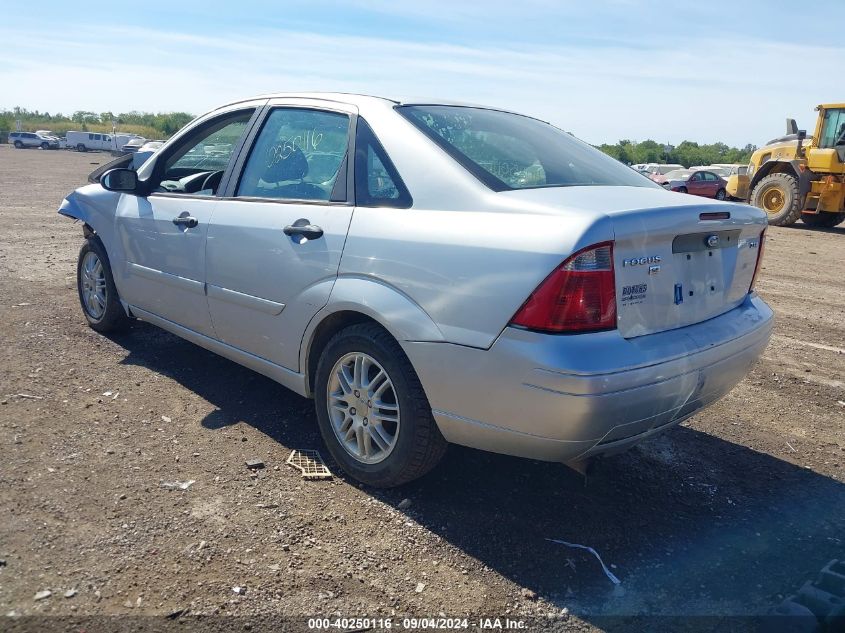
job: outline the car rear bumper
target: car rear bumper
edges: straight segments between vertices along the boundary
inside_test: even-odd
[[[739,307],[708,321],[669,331],[625,340],[617,331],[575,335],[552,335],[507,328],[488,351],[443,343],[408,343],[404,345],[426,391],[441,433],[451,442],[490,451],[550,461],[571,461],[628,447],[683,420],[725,395],[744,377],[768,343],[773,325],[773,312],[757,295],[749,295]]]

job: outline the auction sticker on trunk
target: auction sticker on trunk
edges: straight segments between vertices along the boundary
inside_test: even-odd
[[[644,283],[626,286],[623,286],[621,303],[624,305],[633,305],[643,303],[645,299],[647,291],[647,284]]]

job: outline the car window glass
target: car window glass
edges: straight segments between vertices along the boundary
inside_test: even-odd
[[[660,187],[655,183],[642,177],[618,161],[606,155],[562,130],[536,119],[507,112],[471,107],[434,105],[397,106],[396,110],[484,184],[495,191],[537,187],[606,185],[652,187]]]
[[[181,141],[174,152],[166,160],[162,169],[159,190],[174,193],[190,193],[204,195],[211,195],[215,193],[231,157],[246,131],[255,109],[251,108],[226,115],[207,124],[201,125],[199,129]]]
[[[715,174],[709,172],[705,172],[704,176],[705,180],[710,181],[715,181],[717,178]]]
[[[701,180],[701,176],[700,172],[693,173],[689,180],[692,181],[697,181]]]
[[[406,208],[411,206],[411,197],[397,171],[370,127],[364,119],[358,118],[356,133],[355,171],[355,186],[356,206],[380,206]]]
[[[290,108],[279,108],[272,111],[265,121],[247,160],[236,192],[237,196],[280,199],[329,201],[347,151],[349,128],[349,117],[345,114],[310,109]]]

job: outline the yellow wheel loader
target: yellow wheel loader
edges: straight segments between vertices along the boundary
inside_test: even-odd
[[[845,221],[845,104],[826,104],[815,108],[819,112],[814,135],[808,138],[804,130],[799,131],[794,119],[787,119],[787,135],[773,140],[753,153],[746,175],[735,174],[728,179],[727,191],[730,196],[744,200],[766,211],[771,225],[784,226],[792,224],[800,219],[807,225],[815,227],[833,227]]]

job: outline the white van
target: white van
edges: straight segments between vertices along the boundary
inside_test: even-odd
[[[666,164],[650,163],[645,165],[643,169],[639,170],[650,176],[664,175],[672,171],[680,169],[684,169],[683,165],[675,164]]]
[[[82,152],[90,150],[110,150],[114,148],[112,135],[103,133],[75,131],[68,131],[66,136],[67,140],[67,147],[76,149],[78,151]]]

